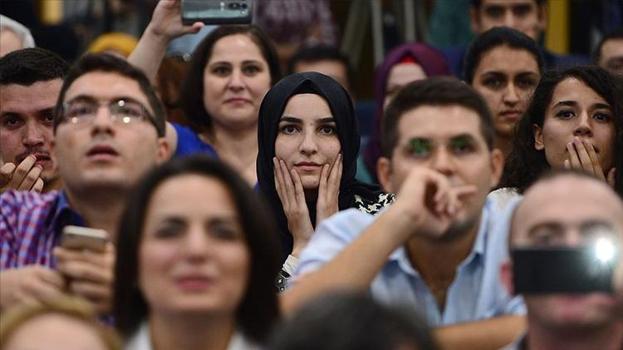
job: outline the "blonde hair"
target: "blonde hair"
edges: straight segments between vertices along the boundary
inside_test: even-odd
[[[90,304],[80,299],[69,297],[64,297],[41,304],[31,305],[25,304],[14,307],[3,313],[0,319],[0,349],[4,349],[12,335],[13,335],[24,325],[40,316],[51,315],[60,315],[68,317],[73,320],[80,322],[94,330],[100,340],[101,340],[107,350],[121,350],[121,343],[117,335],[113,330],[102,325],[97,319],[96,314]]]

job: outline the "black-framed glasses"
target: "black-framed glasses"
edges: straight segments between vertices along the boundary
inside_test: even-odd
[[[107,102],[100,102],[93,98],[87,97],[80,97],[64,103],[62,112],[63,122],[79,126],[85,126],[94,122],[100,107],[105,106],[108,108],[109,114],[112,121],[120,124],[127,125],[146,121],[154,125],[158,130],[153,116],[143,104],[130,98],[120,98]]]

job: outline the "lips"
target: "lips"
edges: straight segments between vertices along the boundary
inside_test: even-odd
[[[317,171],[321,166],[322,165],[314,162],[298,162],[300,163],[295,163],[294,166],[298,169],[304,172],[308,172]]]
[[[43,165],[52,161],[50,154],[48,152],[40,151],[34,151],[36,152],[24,153],[15,158],[18,164],[20,163],[30,155],[34,155],[36,158],[36,162],[35,164]]]
[[[119,154],[114,147],[106,144],[99,144],[90,148],[86,154],[89,159],[106,160],[114,158],[119,156]]]
[[[245,103],[249,103],[251,102],[249,99],[240,97],[233,97],[225,100],[225,103],[234,103],[232,104],[241,103],[239,104]]]
[[[194,292],[203,291],[211,287],[214,283],[214,279],[210,277],[203,275],[186,275],[175,278],[175,283],[177,287],[185,291]]]
[[[498,114],[506,119],[509,119],[515,121],[520,119],[522,115],[523,112],[519,110],[505,110]]]

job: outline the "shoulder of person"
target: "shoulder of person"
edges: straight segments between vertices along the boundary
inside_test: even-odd
[[[30,210],[39,207],[49,205],[57,199],[59,192],[57,191],[52,191],[45,193],[41,193],[33,191],[23,191],[9,190],[0,194],[0,208],[2,208],[2,212],[6,215],[5,209],[12,208],[19,210]]]

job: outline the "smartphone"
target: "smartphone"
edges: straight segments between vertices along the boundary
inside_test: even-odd
[[[64,227],[61,240],[61,247],[69,249],[85,250],[90,250],[98,252],[104,252],[108,239],[108,235],[106,231],[102,230],[69,225]]]
[[[252,14],[253,0],[181,0],[181,7],[182,22],[188,25],[199,21],[208,24],[250,24],[252,20]]]
[[[600,259],[593,246],[581,247],[533,248],[516,248],[511,250],[513,264],[514,286],[516,294],[582,293],[600,292],[613,293],[612,283],[614,270],[619,260],[618,252],[608,260]]]

